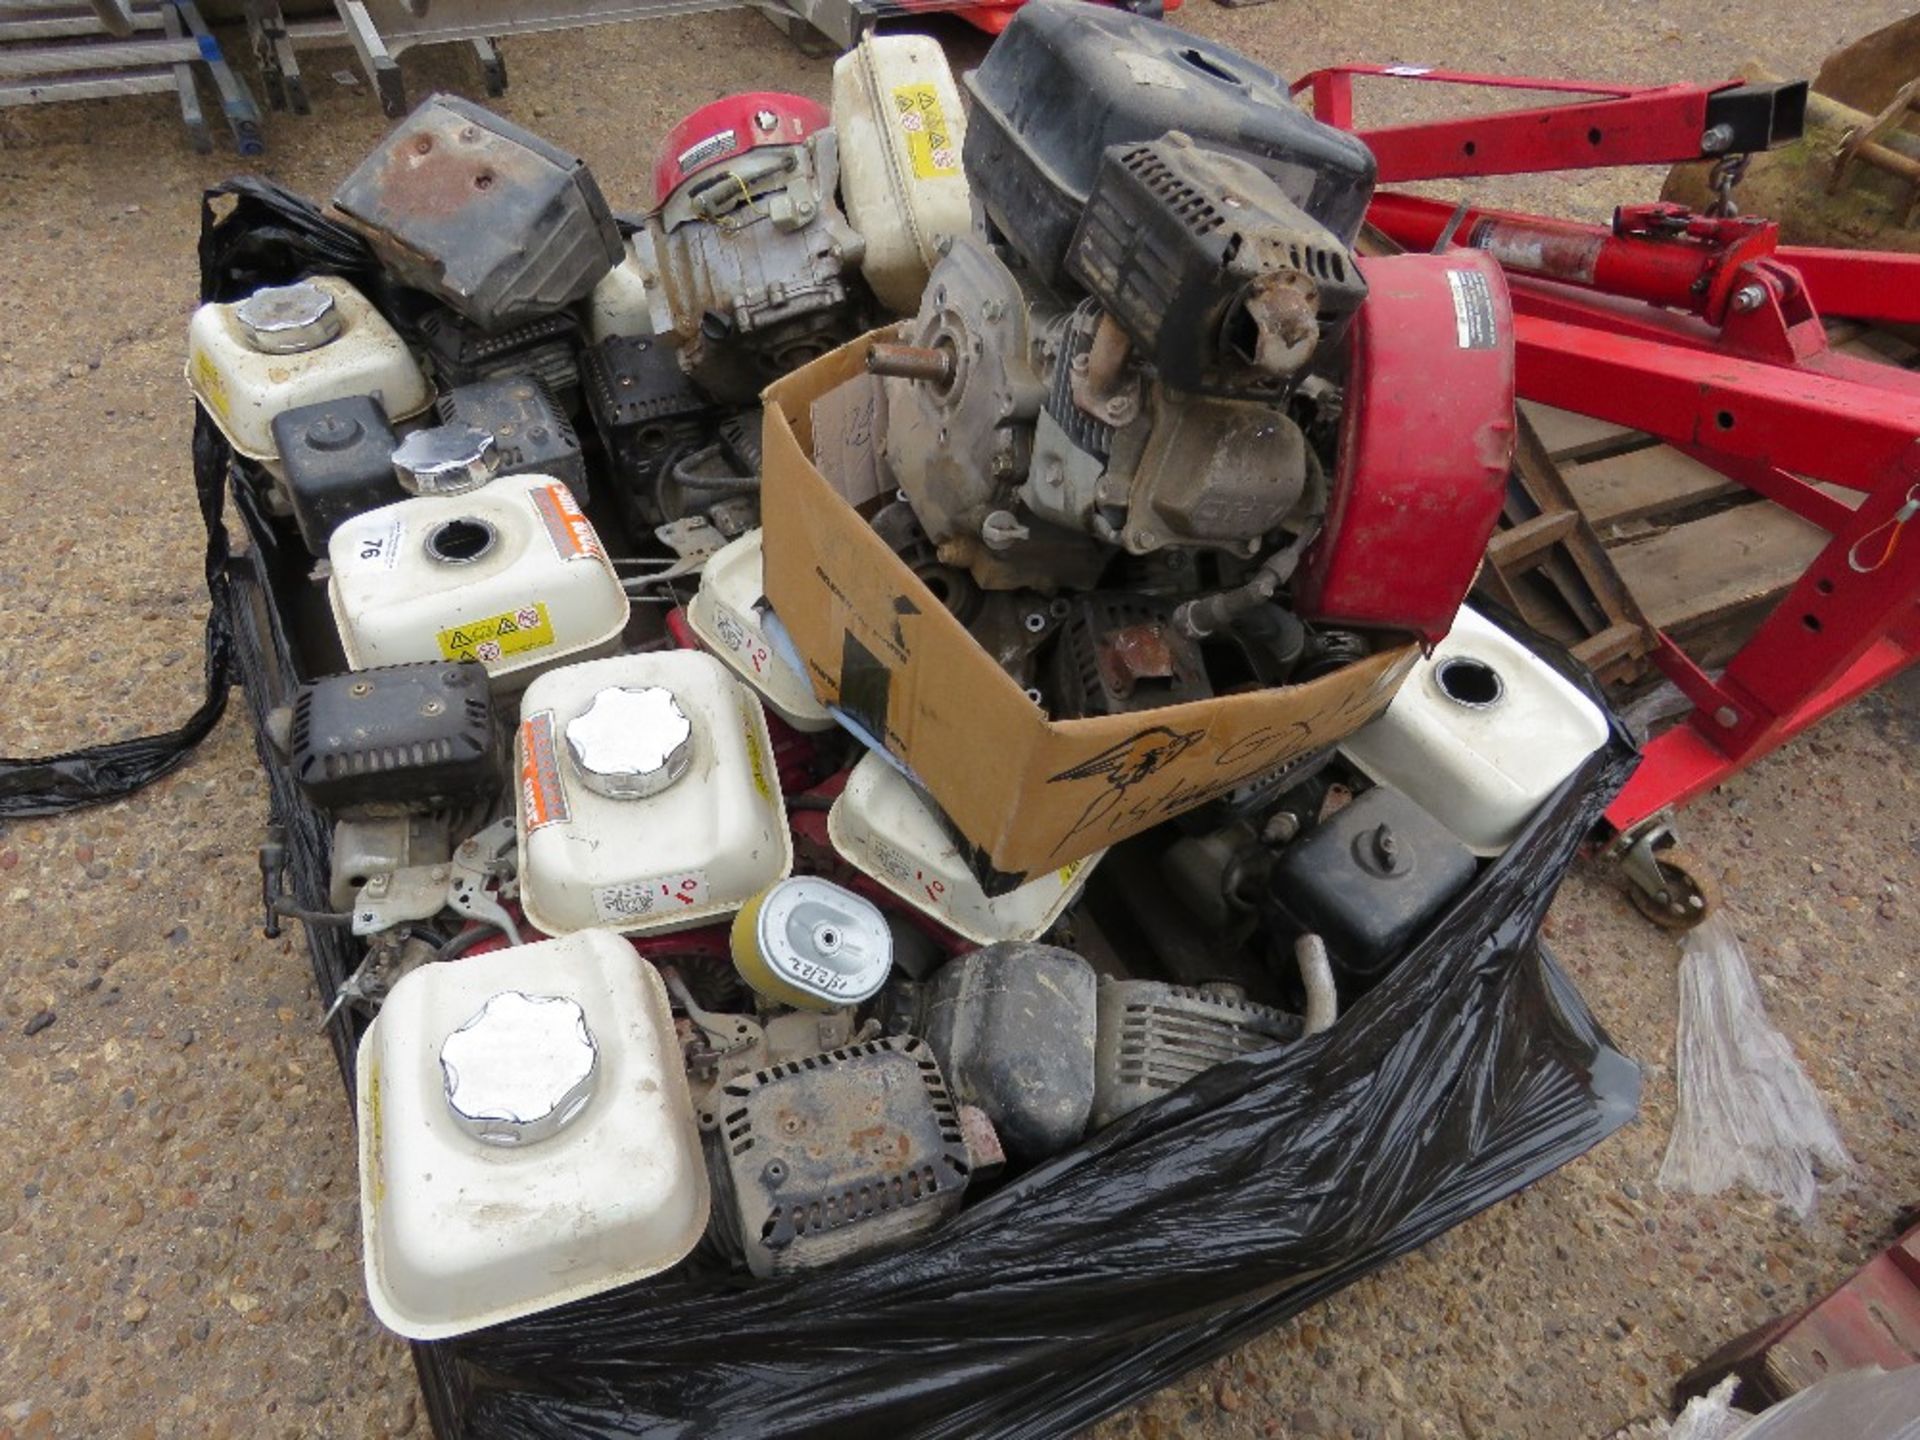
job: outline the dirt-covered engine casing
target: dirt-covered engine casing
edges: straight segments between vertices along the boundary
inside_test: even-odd
[[[1013,514],[1014,493],[1032,457],[1035,424],[1046,396],[1044,350],[1064,318],[1043,292],[1027,290],[989,247],[975,237],[959,237],[932,272],[918,315],[905,332],[917,350],[947,358],[946,379],[887,379],[886,455],[941,563],[971,572],[976,583],[987,589],[1090,587],[1109,558],[1089,535]]]
[[[1066,313],[1046,291],[1022,281],[984,241],[957,238],[930,278],[920,314],[903,332],[928,372],[913,378],[891,373],[887,383],[887,460],[942,564],[966,570],[983,589],[1090,590],[1119,550],[1142,556],[1170,546],[1212,548],[1249,558],[1306,501],[1315,467],[1300,427],[1274,400],[1199,395],[1166,387],[1122,326],[1093,299]]]
[[[1366,296],[1366,284],[1348,248],[1333,232],[1299,208],[1273,179],[1246,159],[1207,149],[1177,130],[1148,142],[1108,149],[1066,258],[1067,271],[1114,317],[1164,384],[1181,391],[1258,398],[1282,397],[1324,341],[1334,339]]]
[[[706,393],[723,402],[749,402],[765,384],[860,333],[865,297],[857,278],[864,247],[836,203],[839,167],[836,139],[819,107],[801,97],[762,94],[725,99],[692,114],[674,131],[656,167],[656,184],[678,181],[630,241],[630,261],[647,283],[655,335],[675,338],[686,370]]]
[[[955,1103],[931,1049],[918,1037],[893,1036],[782,1063],[725,1082],[711,1102],[719,1117],[723,1214],[728,1210],[749,1267],[759,1277],[786,1275],[827,1266],[908,1241],[958,1211],[972,1166]]]
[[[1372,154],[1360,139],[1307,116],[1292,103],[1285,80],[1218,42],[1120,8],[1061,0],[1028,0],[965,84],[973,97],[962,158],[974,197],[991,223],[1044,284],[1061,286],[1069,244],[1109,147],[1152,141],[1177,128],[1208,149],[1232,153],[1270,176],[1293,203],[1348,244],[1356,236],[1372,192],[1376,168]]]
[[[335,192],[334,205],[363,236],[392,277],[435,296],[482,332],[497,332],[540,319],[586,296],[621,256],[620,235],[602,193],[584,162],[477,105],[451,95],[433,95],[400,123]]]

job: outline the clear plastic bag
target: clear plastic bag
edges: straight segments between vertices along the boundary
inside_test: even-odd
[[[1739,1440],[1743,1429],[1754,1417],[1748,1412],[1733,1406],[1732,1399],[1740,1383],[1739,1376],[1729,1375],[1705,1395],[1694,1397],[1672,1421],[1659,1417],[1637,1421],[1612,1433],[1606,1440]]]
[[[1706,1395],[1693,1398],[1664,1433],[1666,1440],[1737,1440],[1754,1416],[1732,1405],[1732,1398],[1739,1384],[1738,1376],[1729,1375]]]
[[[1920,1366],[1890,1372],[1870,1367],[1832,1374],[1756,1416],[1731,1404],[1741,1379],[1729,1374],[1706,1395],[1694,1397],[1672,1422],[1659,1419],[1643,1421],[1616,1432],[1609,1440],[1838,1440],[1920,1440]]]
[[[1780,1199],[1804,1220],[1815,1207],[1820,1173],[1844,1171],[1851,1162],[1822,1100],[1808,1079],[1785,1036],[1772,1025],[1734,929],[1723,915],[1712,916],[1686,936],[1680,970],[1680,1007],[1677,1038],[1678,1118],[1657,1179],[1663,1189],[1711,1195],[1739,1183]]]
[[[1869,1367],[1828,1375],[1807,1389],[1772,1407],[1732,1435],[1732,1440],[1828,1440],[1832,1437],[1845,1437],[1849,1440],[1920,1440],[1920,1367],[1911,1366],[1890,1371]]]

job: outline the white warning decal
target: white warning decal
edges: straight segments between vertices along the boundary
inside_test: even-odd
[[[1495,348],[1499,338],[1490,288],[1485,274],[1474,270],[1450,269],[1447,274],[1456,320],[1456,333],[1459,347],[1465,349]]]

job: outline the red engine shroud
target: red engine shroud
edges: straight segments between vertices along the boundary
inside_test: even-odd
[[[1499,264],[1484,253],[1455,251],[1444,255],[1412,254],[1359,259],[1370,292],[1350,324],[1351,353],[1337,464],[1322,533],[1308,550],[1294,584],[1294,605],[1305,620],[1412,631],[1430,647],[1444,638],[1470,589],[1502,508],[1514,441],[1514,337],[1507,285]]]
[[[762,146],[797,144],[832,123],[828,110],[807,97],[781,92],[754,92],[729,95],[691,112],[669,132],[656,153],[653,171],[653,204],[659,207],[690,175]]]

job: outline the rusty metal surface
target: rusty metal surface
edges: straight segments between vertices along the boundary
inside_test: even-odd
[[[970,1174],[969,1152],[959,1116],[930,1048],[916,1038],[897,1035],[782,1064],[727,1082],[718,1095],[721,1137],[748,1261],[757,1274],[783,1274],[821,1266],[922,1231],[957,1210]]]
[[[1097,653],[1103,680],[1117,696],[1130,697],[1141,679],[1171,679],[1175,673],[1174,657],[1168,643],[1166,626],[1158,621],[1123,627],[1104,636],[1097,645]]]
[[[422,104],[340,185],[333,202],[366,237],[384,263],[404,282],[438,296],[468,320],[488,330],[535,318],[583,297],[620,257],[623,245],[604,198],[585,163],[473,104],[450,96],[434,96]]]
[[[957,360],[951,346],[917,346],[881,341],[873,344],[867,358],[867,370],[878,376],[912,380],[941,387],[951,384],[957,371]]]

